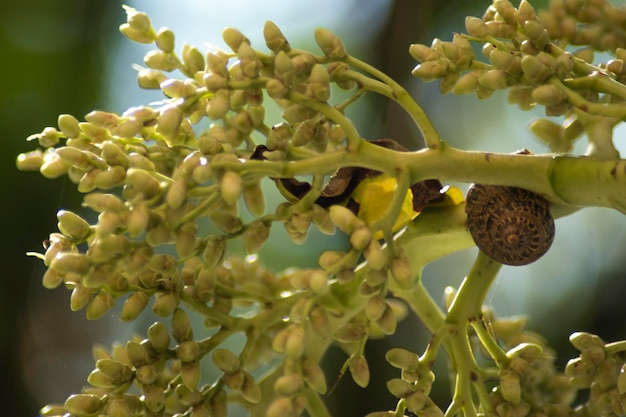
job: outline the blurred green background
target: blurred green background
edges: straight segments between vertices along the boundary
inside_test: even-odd
[[[34,143],[26,143],[25,137],[55,124],[58,113],[71,113],[80,119],[94,108],[122,112],[128,107],[161,99],[157,93],[139,90],[131,64],[141,62],[148,47],[129,43],[116,29],[126,19],[120,1],[102,0],[28,0],[4,3],[0,23],[0,100],[1,174],[5,184],[2,208],[4,224],[2,290],[0,294],[0,375],[4,376],[10,391],[3,391],[3,414],[32,417],[47,402],[62,402],[70,393],[79,391],[92,367],[91,346],[125,340],[134,331],[145,330],[121,324],[115,315],[87,323],[82,312],[69,312],[69,292],[61,288],[51,291],[40,288],[44,269],[38,260],[25,256],[26,251],[42,251],[41,244],[56,227],[56,212],[63,207],[79,211],[81,198],[70,183],[62,179],[49,181],[37,174],[18,172],[15,167],[16,154],[34,149]],[[450,40],[454,31],[463,31],[464,15],[481,15],[489,1],[384,0],[226,1],[206,0],[187,1],[145,0],[126,3],[149,14],[155,27],[168,26],[176,32],[178,51],[184,40],[205,50],[213,43],[221,47],[220,32],[226,25],[240,28],[259,48],[263,48],[262,27],[267,18],[275,22],[295,46],[316,49],[311,36],[315,27],[324,26],[341,35],[351,53],[373,63],[412,90],[446,140],[459,148],[509,152],[524,147],[539,153],[547,150],[530,136],[526,127],[531,118],[542,116],[541,112],[523,113],[505,104],[507,95],[497,94],[479,105],[474,97],[439,96],[437,83],[424,84],[410,78],[410,71],[415,64],[407,53],[409,43],[428,43],[434,37]],[[622,214],[609,210],[589,209],[557,222],[557,237],[552,250],[538,263],[522,268],[504,267],[488,300],[500,315],[528,314],[532,329],[544,334],[560,353],[559,363],[564,364],[573,352],[566,340],[571,331],[592,331],[609,341],[625,337],[626,222]],[[395,400],[386,392],[385,381],[398,375],[383,361],[385,351],[398,345],[420,352],[429,338],[416,320],[410,317],[400,324],[394,337],[370,343],[367,354],[373,378],[367,392],[359,389],[345,377],[328,401],[336,415],[362,415],[370,410],[394,408]],[[371,99],[352,116],[365,138],[393,137],[413,149],[420,146],[419,133],[398,108],[380,99]],[[423,278],[437,299],[446,285],[457,285],[470,266],[476,250],[467,250],[428,267]],[[284,257],[289,249],[292,262],[314,262],[310,249],[318,240],[301,249],[290,243],[269,252]],[[329,384],[345,358],[334,351],[325,362]],[[446,386],[438,385],[437,397],[443,404],[449,394]],[[585,151],[583,142],[576,151]],[[536,8],[545,2],[533,2]]]

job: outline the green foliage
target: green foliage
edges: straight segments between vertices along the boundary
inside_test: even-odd
[[[554,365],[555,353],[519,319],[498,319],[482,303],[501,265],[481,252],[459,289],[448,288],[444,308],[436,304],[420,280],[424,265],[475,244],[466,229],[465,203],[456,189],[445,190],[396,234],[398,216],[407,211],[407,190],[426,180],[475,182],[524,188],[547,199],[556,218],[588,205],[626,211],[626,165],[613,146],[612,129],[625,118],[623,68],[626,13],[602,1],[553,1],[549,10],[536,13],[526,0],[516,8],[506,0],[495,0],[482,18],[467,18],[467,34],[456,34],[451,42],[435,40],[431,46],[412,45],[409,52],[419,62],[412,74],[425,80],[440,79],[442,93],[474,93],[484,99],[497,89],[509,89],[510,101],[525,109],[541,104],[549,116],[566,116],[563,124],[541,119],[530,127],[552,150],[553,155],[493,154],[453,149],[442,140],[421,108],[401,86],[373,67],[348,54],[338,36],[322,28],[314,32],[321,54],[293,48],[274,24],[267,21],[264,32],[268,53],[255,49],[241,32],[229,27],[222,35],[231,52],[217,50],[204,53],[186,44],[177,55],[173,31],[154,28],[146,15],[127,6],[128,21],[119,28],[130,40],[157,45],[138,69],[139,86],[162,91],[165,100],[153,107],[132,107],[121,115],[100,111],[89,113],[82,122],[70,115],[59,115],[58,128],[49,127],[30,137],[40,149],[18,156],[17,166],[53,178],[66,175],[84,195],[84,205],[99,214],[94,225],[67,209],[57,212],[59,231],[51,234],[42,258],[48,269],[42,280],[47,289],[63,285],[72,291],[71,310],[85,309],[88,320],[103,317],[117,302],[122,303],[121,320],[134,321],[149,304],[160,319],[148,328],[145,335],[109,350],[95,349],[95,367],[83,392],[42,410],[44,416],[226,416],[228,403],[238,403],[255,416],[329,416],[321,397],[330,389],[319,363],[331,344],[341,346],[348,356],[339,374],[348,372],[359,386],[367,386],[371,377],[364,349],[367,340],[395,333],[397,322],[412,310],[434,335],[422,355],[400,349],[389,350],[386,360],[402,372],[386,384],[398,401],[395,411],[372,412],[371,416],[497,415],[501,416],[552,415],[611,416],[625,413],[624,342],[606,343],[596,336],[577,332],[570,340],[581,353],[561,373]],[[397,102],[414,120],[424,136],[426,148],[418,152],[401,152],[363,139],[344,111],[365,94],[378,94]],[[335,227],[349,236],[350,248],[322,253],[318,268],[270,271],[256,255],[279,222],[295,243],[303,243],[311,226],[332,234]],[[359,189],[358,201],[369,210],[365,217],[361,207],[332,205],[327,209],[316,204],[325,191],[325,176],[345,167],[364,168],[386,174],[367,179],[368,189]],[[288,179],[298,175],[312,177],[307,193],[280,204],[273,213],[266,210],[261,179]],[[442,348],[448,354],[454,385],[450,404],[444,411],[429,398],[435,378],[430,366]],[[590,144],[586,157],[570,157],[571,144],[585,131]],[[282,122],[268,122],[263,105],[272,100],[283,109]],[[238,333],[246,339],[238,355],[224,348],[223,342]],[[608,63],[593,64],[591,50],[603,50],[615,55]],[[202,365],[210,361],[221,373],[215,381],[202,376]],[[201,318],[207,333],[194,334],[190,314]],[[348,91],[348,99],[332,102],[334,87]],[[367,191],[386,194],[373,210]],[[585,403],[574,403],[578,389],[590,391]],[[489,62],[478,60],[471,42],[478,44]],[[261,159],[251,157],[259,144],[268,147]],[[586,49],[568,52],[570,44],[586,45]],[[193,127],[207,118],[212,122],[208,128]]]

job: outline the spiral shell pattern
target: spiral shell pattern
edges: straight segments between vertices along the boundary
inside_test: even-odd
[[[537,194],[521,188],[504,186],[475,184],[470,187],[466,200],[467,226],[477,246],[495,261],[508,265],[520,266],[534,262],[546,253],[553,242],[555,231],[554,221],[550,211],[548,201]]]

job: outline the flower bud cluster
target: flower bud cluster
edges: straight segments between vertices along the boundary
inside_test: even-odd
[[[387,352],[386,360],[393,366],[402,370],[401,377],[392,379],[387,382],[387,388],[395,397],[403,399],[406,406],[409,411],[418,415],[435,416],[443,416],[443,412],[433,401],[429,396],[435,377],[428,364],[421,364],[417,355],[405,349],[399,348],[394,348]]]
[[[570,342],[580,352],[580,356],[567,362],[565,373],[570,379],[572,385],[577,388],[590,390],[587,402],[579,406],[577,410],[582,415],[596,416],[603,415],[623,415],[626,411],[626,363],[623,356],[623,348],[620,349],[620,342],[612,344],[606,344],[599,336],[583,332],[575,332],[570,337]]]
[[[550,8],[536,13],[528,1],[522,0],[517,8],[508,0],[494,0],[482,17],[468,17],[465,23],[467,35],[456,34],[451,42],[445,42],[435,39],[430,47],[419,44],[412,45],[409,52],[419,63],[412,74],[427,81],[440,79],[440,88],[443,93],[466,94],[475,93],[478,98],[487,98],[496,90],[509,89],[509,102],[527,110],[537,105],[543,105],[548,116],[559,116],[568,113],[572,107],[565,89],[549,79],[569,80],[576,79],[579,84],[569,82],[570,86],[587,101],[599,102],[599,91],[589,88],[590,82],[583,82],[584,78],[605,74],[624,82],[623,52],[626,35],[620,25],[613,23],[626,20],[626,12],[605,0],[589,3],[580,0],[551,2]],[[609,51],[615,54],[615,58],[603,64],[593,67],[593,50]],[[482,43],[482,53],[490,62],[481,62],[474,55],[468,41]],[[587,45],[588,47],[572,53],[562,50],[558,45]]]

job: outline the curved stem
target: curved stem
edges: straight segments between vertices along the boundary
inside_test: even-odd
[[[391,95],[385,94],[403,107],[411,117],[420,131],[424,139],[426,147],[433,149],[437,148],[441,145],[442,141],[437,131],[423,109],[403,87],[390,77],[383,72],[372,66],[350,55],[345,62],[351,65],[374,76],[391,88]],[[369,82],[365,81],[363,85],[367,86]]]

